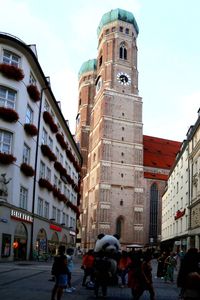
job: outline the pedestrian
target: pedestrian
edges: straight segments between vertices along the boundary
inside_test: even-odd
[[[67,272],[68,274],[67,267],[67,258],[65,254],[65,246],[59,246],[58,251],[58,255],[54,257],[54,262],[52,268],[52,275],[56,276],[55,277],[55,284],[53,288],[51,296],[51,300],[60,300],[62,296],[63,292],[63,289],[66,287],[67,283]]]
[[[74,266],[73,259],[74,249],[72,248],[68,248],[67,251],[67,269],[68,273],[67,280],[67,287],[64,291],[68,293],[70,293],[74,291],[75,289],[75,287],[72,287],[71,281],[72,279],[72,271]]]
[[[94,265],[94,253],[93,249],[90,249],[83,257],[82,264],[81,268],[84,270],[84,274],[82,282],[82,286],[86,286],[86,281],[88,276],[91,279],[89,280],[93,282]]]
[[[142,271],[141,267],[142,263],[142,251],[138,250],[139,251],[132,250],[129,254],[130,262],[128,266],[128,286],[131,290],[132,295],[134,299],[138,300],[140,296],[137,295],[140,295],[142,288]]]
[[[165,260],[165,266],[166,270],[164,278],[165,282],[170,281],[172,284],[174,280],[173,276],[174,278],[174,269],[176,268],[177,262],[173,252],[171,251],[170,253]]]
[[[166,251],[162,252],[160,256],[158,257],[157,262],[158,262],[157,269],[157,278],[165,279],[164,278],[165,272],[165,268],[164,268],[166,256],[166,252],[164,252]]]
[[[99,289],[101,286],[103,298],[104,297],[106,297],[107,293],[107,289],[109,281],[112,275],[111,272],[112,267],[111,263],[110,258],[105,255],[104,251],[102,251],[102,250],[97,253],[96,254],[94,262],[94,289],[96,298],[97,298],[99,293]]]
[[[184,299],[185,300],[199,300],[200,298],[200,254],[196,248],[190,248],[185,255],[181,262],[181,263],[177,279],[177,286],[181,288],[180,294],[180,298]]]
[[[118,263],[118,273],[121,279],[121,288],[124,288],[125,287],[127,283],[126,280],[126,276],[128,272],[128,266],[130,262],[130,259],[129,259],[127,251],[122,250],[121,256]]]
[[[152,255],[150,250],[147,250],[143,257],[143,260],[141,268],[142,268],[143,286],[142,293],[140,296],[142,295],[145,290],[149,291],[150,296],[150,300],[155,300],[155,294],[153,286],[152,275],[152,267],[151,265]]]

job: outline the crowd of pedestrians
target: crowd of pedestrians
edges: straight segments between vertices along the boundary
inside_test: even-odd
[[[95,253],[92,249],[83,255],[81,267],[83,273],[82,286],[93,291],[97,299],[100,293],[105,298],[107,294],[108,285],[118,284],[120,288],[129,287],[134,300],[139,300],[144,292],[149,291],[149,300],[156,300],[155,290],[153,286],[151,261],[152,259],[152,252],[149,248],[145,251],[139,250],[133,250],[129,252],[123,251],[116,254],[106,254],[102,251]],[[195,248],[191,248],[185,253],[181,252],[177,253],[163,251],[157,259],[157,270],[156,277],[161,279],[166,283],[174,283],[174,270],[178,271],[177,286],[180,290],[180,299],[187,300],[200,300],[200,252]],[[51,300],[60,300],[64,292],[72,292],[76,289],[72,287],[71,281],[73,270],[73,249],[68,249],[65,252],[65,247],[60,246],[58,250],[58,255],[54,257],[54,262],[52,268],[52,274],[55,278],[55,284],[52,291]]]

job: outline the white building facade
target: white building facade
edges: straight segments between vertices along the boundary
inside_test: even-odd
[[[36,46],[29,46],[17,38],[4,33],[0,33],[0,260],[23,260],[43,255],[45,253],[54,254],[59,244],[74,246],[76,235],[76,221],[79,216],[78,203],[80,199],[79,188],[79,175],[81,160],[81,156],[75,143],[68,126],[63,116],[59,105],[52,92],[48,78],[44,75],[37,58]]]
[[[194,126],[191,126],[187,134],[187,139],[183,141],[182,146],[168,180],[167,188],[162,198],[162,243],[165,247],[177,250],[186,250],[192,247],[200,248],[199,235],[200,237],[200,118],[199,116]]]

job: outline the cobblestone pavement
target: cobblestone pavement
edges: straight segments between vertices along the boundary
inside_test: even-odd
[[[0,263],[0,298],[3,300],[51,300],[51,290],[54,284],[54,283],[48,280],[51,278],[50,272],[52,263],[48,262],[24,262],[18,263]],[[73,293],[65,293],[62,299],[79,300],[90,300],[95,299],[94,294],[92,290],[88,290],[81,286],[83,272],[80,268],[81,263],[80,259],[76,259],[72,278],[72,282],[76,289]],[[175,283],[165,283],[160,279],[154,278],[154,285],[156,293],[156,300],[177,300],[179,292]],[[116,286],[114,287],[108,287],[108,293],[107,300],[132,300],[131,293],[129,288],[121,288]],[[141,300],[148,300],[149,296],[146,291],[141,298]],[[153,260],[153,275],[155,278],[156,266],[156,262]],[[175,282],[177,273],[175,272]]]

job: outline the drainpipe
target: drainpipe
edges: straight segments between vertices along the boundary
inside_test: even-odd
[[[30,250],[29,259],[32,260],[33,260],[33,242],[34,224],[34,216],[35,204],[36,198],[35,200],[36,190],[36,182],[37,172],[38,154],[39,147],[40,129],[40,124],[42,109],[42,99],[44,91],[45,90],[49,88],[49,86],[45,86],[47,87],[41,89],[40,100],[39,108],[38,121],[38,133],[36,141],[36,145],[35,160],[35,165],[34,169],[35,171],[33,185],[33,192],[32,209],[32,213],[33,221],[31,224],[31,228],[30,245]]]

